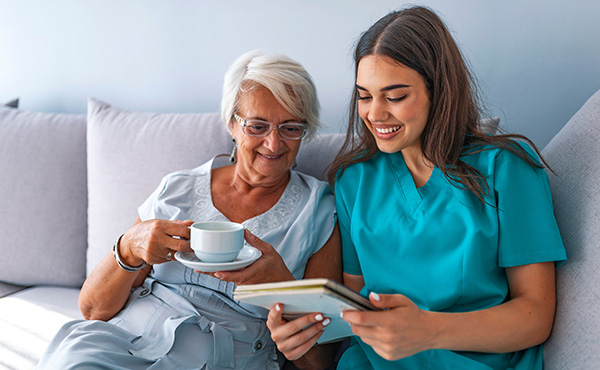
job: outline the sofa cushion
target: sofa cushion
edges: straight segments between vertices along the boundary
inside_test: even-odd
[[[14,108],[18,108],[19,104],[19,98],[16,98],[12,100],[3,104],[4,106]]]
[[[137,209],[158,185],[163,176],[172,171],[196,167],[217,154],[230,152],[232,147],[231,137],[216,113],[202,114],[151,113],[130,111],[117,108],[94,99],[88,99],[88,129],[87,133],[88,151],[89,218],[88,237],[87,270],[88,275],[110,249],[115,239],[130,227],[137,218]]]
[[[500,118],[496,117],[492,117],[494,118],[485,118],[480,121],[481,126],[484,132],[490,134],[494,134],[499,130],[499,126]]]
[[[585,103],[585,104],[541,152],[557,175],[549,174],[556,217],[567,252],[568,260],[557,271],[557,309],[555,323],[551,336],[544,348],[544,361],[545,369],[581,369],[596,368],[600,362],[600,319],[600,296],[598,292],[600,279],[600,90]]]
[[[0,282],[0,298],[4,297],[24,289],[28,288],[27,286],[17,285]]]
[[[2,225],[0,235],[0,281],[21,285],[52,284],[71,286],[80,286],[85,277],[85,261],[87,218],[87,198],[85,144],[85,115],[78,115],[32,112],[0,107],[0,221]]]
[[[339,134],[322,134],[314,137],[309,141],[303,142],[297,157],[297,165],[296,170],[326,181],[326,173],[327,168],[339,151],[343,142],[345,135]]]
[[[69,321],[83,318],[78,309],[78,301],[79,289],[75,288],[53,287],[33,287],[0,299],[0,369],[33,369],[50,341],[62,325]]]

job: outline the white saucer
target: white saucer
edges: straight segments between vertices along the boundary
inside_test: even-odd
[[[235,260],[231,262],[215,263],[202,262],[193,252],[176,252],[174,256],[176,260],[177,260],[186,266],[195,270],[206,272],[226,271],[239,269],[248,266],[259,258],[262,254],[259,250],[249,245],[245,245]]]

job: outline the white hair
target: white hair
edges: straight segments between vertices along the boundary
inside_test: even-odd
[[[313,137],[320,127],[319,114],[320,107],[315,86],[309,73],[297,62],[284,55],[278,54],[266,54],[254,49],[242,55],[231,65],[224,77],[223,92],[221,104],[221,116],[229,131],[231,121],[239,109],[239,99],[240,93],[250,91],[257,85],[261,85],[270,90],[278,102],[291,114],[303,120],[307,125],[307,139]]]

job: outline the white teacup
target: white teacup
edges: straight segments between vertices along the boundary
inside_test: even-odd
[[[238,223],[214,221],[209,221],[205,222],[196,222],[190,226],[191,233],[190,240],[191,247],[196,255],[202,262],[215,263],[231,262],[236,258],[243,247],[244,239],[244,226]]]

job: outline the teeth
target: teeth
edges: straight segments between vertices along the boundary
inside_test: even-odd
[[[260,154],[263,156],[269,159],[274,159],[280,157],[280,155],[272,156],[267,155],[263,154]]]
[[[376,128],[376,131],[379,133],[385,134],[392,133],[400,129],[400,126],[394,126],[396,127],[382,128]]]

